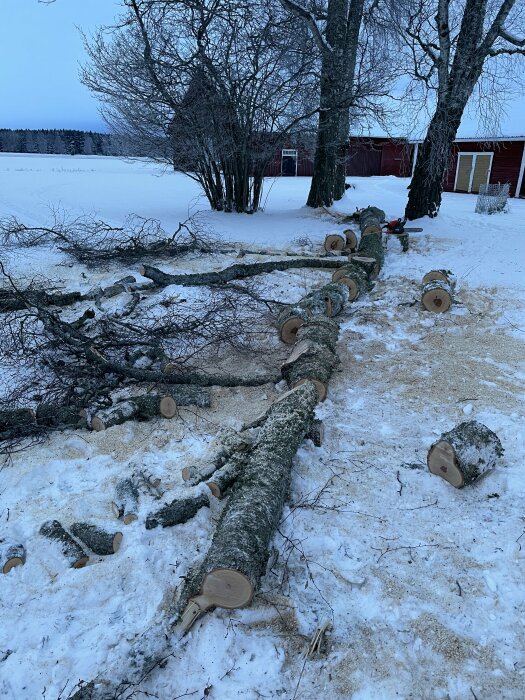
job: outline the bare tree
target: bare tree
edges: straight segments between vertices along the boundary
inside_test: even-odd
[[[312,52],[294,50],[291,38],[297,25],[275,0],[252,1],[202,0],[124,0],[126,12],[117,26],[100,31],[86,44],[91,63],[82,73],[83,82],[103,99],[107,122],[119,132],[148,144],[151,156],[184,172],[201,184],[212,208],[225,211],[254,212],[259,207],[265,166],[273,157],[277,145],[303,120],[311,78]]]
[[[489,77],[488,59],[506,60],[507,72],[512,69],[511,59],[517,54],[525,55],[525,26],[523,22],[524,4],[515,0],[417,0],[411,2],[394,18],[412,60],[412,77],[424,86],[426,93],[436,94],[436,106],[424,140],[419,148],[406,211],[407,218],[414,219],[427,215],[432,217],[438,214],[451,149],[467,104],[483,76]],[[489,104],[494,106],[494,95],[499,86],[490,79],[489,84],[492,95]]]
[[[292,0],[282,0],[283,6],[302,20],[308,27],[320,53],[321,59],[319,121],[318,125],[313,177],[307,205],[312,207],[329,206],[344,193],[344,178],[350,117],[349,112],[353,99],[353,87],[361,23],[363,14],[364,0],[328,0],[326,8],[315,6],[311,9]]]

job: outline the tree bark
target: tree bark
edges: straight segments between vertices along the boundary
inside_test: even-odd
[[[292,389],[306,381],[312,381],[316,385],[319,401],[324,401],[326,397],[328,381],[338,361],[337,356],[322,344],[308,340],[300,340],[294,346],[293,352],[281,367],[282,377]]]
[[[298,329],[313,316],[324,315],[330,318],[336,316],[343,310],[345,302],[348,297],[347,287],[337,282],[333,282],[308,294],[296,304],[285,308],[279,315],[277,322],[280,337],[283,342],[290,344],[294,344]]]
[[[443,478],[457,488],[473,483],[484,474],[493,469],[503,455],[504,451],[498,436],[483,424],[475,421],[469,421],[460,424],[451,430],[443,434],[439,440],[431,446],[427,458],[428,467],[431,472]]]
[[[182,477],[188,486],[193,486],[208,478],[219,468],[228,462],[235,453],[245,453],[251,449],[252,445],[252,440],[248,437],[230,429],[226,429],[219,432],[218,434],[210,444],[204,456],[197,461],[183,468],[182,473]]]
[[[23,310],[32,305],[39,306],[57,306],[59,307],[68,306],[90,298],[89,296],[84,296],[79,292],[55,293],[48,293],[42,290],[38,290],[26,289],[19,293],[10,289],[0,289],[0,313]]]
[[[200,508],[209,506],[209,495],[201,490],[195,495],[173,500],[172,502],[163,506],[158,510],[147,517],[146,522],[146,529],[152,529],[158,526],[167,527],[185,523],[197,513]]]
[[[377,207],[370,206],[361,211],[359,217],[359,222],[362,238],[367,235],[374,234],[382,235],[382,224],[386,218],[385,212]]]
[[[109,533],[94,525],[86,523],[77,522],[71,525],[70,530],[74,537],[78,539],[96,554],[100,556],[104,556],[111,555],[117,552],[120,546],[123,536],[122,532]]]
[[[356,301],[361,295],[367,291],[368,287],[368,276],[363,268],[351,261],[348,265],[335,272],[332,276],[332,281],[340,283],[348,287],[348,301]]]
[[[306,268],[335,269],[343,265],[344,261],[332,258],[295,258],[288,260],[270,261],[254,263],[235,264],[221,271],[215,272],[175,275],[167,273],[149,265],[141,265],[140,274],[152,280],[156,286],[162,287],[174,284],[185,286],[204,286],[223,285],[232,281],[271,272],[297,268],[297,269]]]
[[[353,264],[360,264],[360,257],[374,258],[375,263],[369,276],[370,279],[375,279],[378,275],[384,263],[384,251],[382,243],[382,235],[374,233],[366,236],[362,236],[358,248],[358,255],[352,258]]]
[[[236,607],[239,599],[247,604],[264,571],[268,557],[268,547],[279,521],[290,482],[292,460],[300,444],[312,423],[314,410],[317,402],[317,392],[314,383],[307,382],[292,391],[283,399],[274,403],[262,428],[257,442],[222,513],[208,552],[200,568],[201,590],[206,593],[208,576],[214,579],[214,594],[204,603],[208,607],[219,605]],[[181,594],[182,601],[198,594],[198,584],[194,578]],[[235,584],[241,590],[233,590]]]
[[[58,543],[59,544],[63,554],[70,564],[71,568],[82,568],[88,563],[89,557],[79,544],[75,541],[63,527],[59,521],[51,520],[44,523],[40,529],[40,534]]]
[[[126,525],[138,519],[138,510],[139,492],[136,484],[132,478],[126,478],[117,482],[115,489],[115,499],[112,503],[112,508],[114,515]]]
[[[92,429],[96,431],[101,431],[113,426],[121,424],[129,420],[145,421],[157,417],[172,418],[176,415],[177,407],[175,400],[170,396],[166,396],[146,394],[146,395],[131,397],[112,406],[106,410],[98,412],[92,417],[91,424]]]

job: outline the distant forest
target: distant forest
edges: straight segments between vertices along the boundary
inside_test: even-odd
[[[147,155],[138,151],[136,141],[133,145],[125,137],[108,134],[61,129],[43,130],[13,129],[0,129],[0,152],[51,154],[120,156],[136,156]]]

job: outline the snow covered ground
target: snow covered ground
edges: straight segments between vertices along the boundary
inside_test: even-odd
[[[383,271],[373,291],[345,311],[338,351],[342,363],[318,412],[328,433],[322,449],[304,442],[295,461],[291,495],[274,545],[275,556],[252,606],[244,610],[218,610],[199,621],[183,643],[175,644],[164,668],[154,672],[133,697],[230,699],[239,698],[390,700],[522,700],[525,695],[525,607],[523,587],[525,560],[525,225],[525,201],[510,200],[508,213],[489,216],[474,215],[475,196],[445,194],[439,218],[423,221],[424,232],[412,236],[410,252],[402,254],[396,241],[390,241]],[[101,433],[76,432],[54,435],[46,444],[23,451],[0,471],[0,539],[26,542],[27,563],[0,578],[0,698],[23,700],[66,698],[76,683],[115,663],[124,667],[132,640],[160,616],[166,594],[206,550],[220,504],[173,529],[145,531],[142,523],[152,504],[142,502],[139,520],[126,528],[119,553],[74,571],[38,533],[42,521],[54,517],[66,523],[84,519],[114,528],[109,504],[114,483],[138,463],[158,474],[170,495],[181,487],[180,470],[190,456],[198,453],[219,427],[256,417],[281,390],[225,389],[216,392],[211,410],[185,411],[176,420],[118,426]],[[168,230],[196,210],[224,239],[296,251],[299,237],[319,246],[328,232],[338,229],[333,220],[304,208],[309,179],[280,179],[267,183],[265,211],[252,216],[209,213],[195,183],[157,166],[108,158],[10,155],[0,155],[0,217],[13,214],[30,224],[44,224],[57,206],[74,213],[93,213],[117,225],[130,213],[158,218]],[[503,464],[475,486],[458,491],[426,470],[427,447],[444,431],[465,419],[479,419],[498,434],[506,450]],[[83,289],[137,271],[131,268],[95,273],[46,248],[0,253],[19,279],[45,273],[69,289]],[[408,180],[393,178],[350,178],[355,186],[335,208],[348,212],[369,204],[381,206],[391,218],[403,214]],[[451,268],[459,279],[456,303],[448,314],[431,316],[417,305],[422,274],[433,268]],[[292,302],[330,277],[328,272],[292,271],[263,276],[258,283],[266,296]],[[224,268],[235,259],[220,255],[159,264],[166,271]],[[327,618],[333,623],[322,656],[311,661],[303,657],[312,633]]]

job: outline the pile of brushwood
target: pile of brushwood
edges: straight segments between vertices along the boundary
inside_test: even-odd
[[[0,450],[7,453],[41,439],[52,430],[86,426],[91,416],[114,405],[117,399],[150,394],[172,396],[177,405],[210,405],[210,386],[255,386],[279,380],[278,363],[261,350],[283,303],[260,297],[250,279],[262,273],[298,267],[337,269],[344,261],[330,258],[290,258],[230,266],[220,271],[171,275],[144,262],[149,256],[159,260],[196,253],[196,244],[204,263],[206,255],[219,249],[210,235],[191,233],[192,253],[177,240],[180,230],[167,239],[156,225],[142,221],[137,235],[83,218],[55,223],[49,228],[28,228],[13,219],[0,223],[0,234],[9,245],[56,245],[80,262],[103,265],[143,260],[140,272],[150,281],[140,283],[130,274],[108,285],[83,292],[63,290],[56,281],[43,279],[16,280],[0,261],[0,367],[5,378],[0,404]],[[245,367],[243,372],[216,369],[227,356],[227,365]],[[205,255],[201,242],[206,238],[209,250]],[[187,222],[180,227],[190,231]]]

